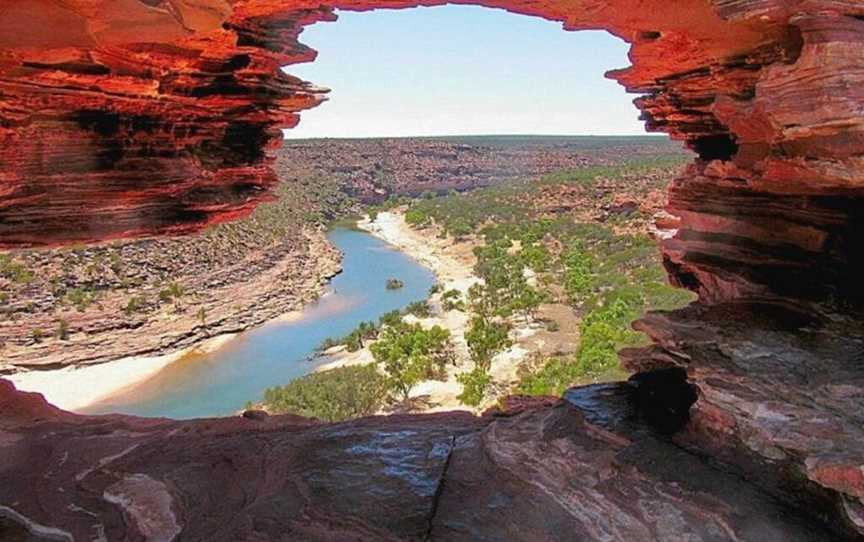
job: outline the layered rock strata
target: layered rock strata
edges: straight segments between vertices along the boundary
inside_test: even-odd
[[[180,423],[116,418],[81,418],[54,411],[37,400],[4,388],[2,516],[15,525],[58,536],[129,532],[131,537],[206,539],[216,531],[253,539],[277,538],[287,528],[307,538],[340,538],[350,530],[379,538],[495,538],[503,527],[525,539],[574,533],[597,539],[669,539],[684,531],[696,539],[834,540],[864,534],[860,416],[862,405],[860,313],[864,124],[864,4],[856,0],[684,0],[673,2],[630,0],[483,0],[479,4],[564,22],[565,29],[604,28],[630,42],[632,67],[608,74],[635,93],[647,126],[685,141],[698,158],[670,190],[669,211],[679,217],[677,234],[663,242],[664,257],[672,280],[701,294],[698,305],[670,315],[651,315],[640,324],[656,346],[625,355],[636,374],[638,411],[655,419],[681,446],[718,455],[724,479],[713,479],[702,462],[692,468],[668,442],[641,448],[638,426],[603,429],[567,406],[542,407],[505,419],[397,418],[312,427],[300,422],[231,420]],[[279,67],[315,57],[297,38],[304,25],[333,19],[333,8],[360,10],[444,3],[395,0],[348,0],[329,5],[291,0],[125,0],[108,5],[82,0],[1,0],[0,5],[0,242],[6,246],[54,244],[125,236],[180,233],[247,214],[275,182],[268,151],[301,110],[321,102],[323,91],[280,72]],[[353,516],[338,498],[362,493],[368,518]],[[608,402],[579,403],[584,412],[607,412]],[[355,468],[356,457],[368,457],[370,468]],[[390,478],[398,479],[404,493],[390,489]],[[231,517],[217,525],[203,518]]]
[[[330,5],[266,0],[180,0],[126,1],[104,8],[82,0],[37,0],[26,4],[5,0],[0,5],[0,212],[0,242],[6,245],[36,245],[161,233],[182,233],[247,214],[266,194],[275,181],[268,152],[279,140],[279,128],[296,124],[299,111],[322,102],[325,91],[285,74],[279,67],[313,59],[315,53],[297,41],[304,25],[334,19],[333,8],[358,10],[444,4],[440,2],[349,0]],[[742,181],[773,193],[856,189],[855,167],[860,166],[860,99],[860,36],[864,7],[855,1],[735,2],[692,0],[677,3],[581,0],[577,2],[502,0],[476,3],[563,22],[565,29],[604,28],[630,42],[633,67],[608,73],[631,91],[646,94],[636,101],[650,129],[665,131],[687,142],[704,160],[720,161],[707,172],[718,180]]]
[[[632,386],[625,384],[592,387],[572,392],[566,401],[536,399],[512,402],[510,408],[479,418],[463,413],[378,417],[340,424],[320,425],[304,418],[255,416],[185,422],[116,416],[82,417],[55,410],[34,394],[15,393],[9,384],[0,380],[0,405],[6,414],[0,421],[0,519],[0,534],[17,532],[54,533],[54,539],[193,540],[668,540],[724,540],[807,541],[845,538],[818,519],[791,509],[740,479],[677,447],[638,420],[631,406]]]

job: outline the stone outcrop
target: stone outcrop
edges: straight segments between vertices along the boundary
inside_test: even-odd
[[[802,541],[844,539],[818,518],[792,510],[739,478],[677,447],[637,419],[631,405],[632,385],[622,384],[589,387],[569,393],[566,401],[522,400],[509,409],[479,418],[463,413],[378,417],[327,426],[293,416],[241,417],[186,422],[117,416],[81,417],[55,410],[34,394],[15,393],[9,384],[0,380],[0,406],[6,414],[0,422],[0,535],[51,529],[56,539],[159,540],[326,540],[727,540]]]
[[[632,67],[608,73],[634,93],[648,127],[684,141],[698,158],[670,188],[668,209],[677,232],[661,243],[671,280],[700,294],[697,305],[671,314],[648,316],[637,325],[652,337],[654,346],[624,353],[636,376],[624,388],[640,416],[674,437],[667,441],[637,422],[615,422],[615,400],[577,393],[571,404],[524,409],[519,415],[474,420],[455,414],[424,418],[375,418],[330,427],[287,418],[179,422],[71,416],[3,387],[0,443],[0,527],[76,537],[170,538],[179,532],[184,539],[274,539],[289,531],[300,538],[496,538],[505,528],[510,538],[675,539],[834,540],[864,536],[861,334],[864,196],[864,5],[858,0],[484,0],[469,2],[560,21],[567,30],[606,29],[631,43]],[[437,0],[341,0],[329,5],[295,0],[124,0],[105,4],[83,0],[0,0],[0,242],[6,246],[55,244],[125,236],[184,233],[244,215],[266,196],[275,179],[268,152],[303,109],[319,104],[325,92],[279,71],[280,66],[315,58],[296,38],[305,25],[334,19],[333,10],[442,4]]]

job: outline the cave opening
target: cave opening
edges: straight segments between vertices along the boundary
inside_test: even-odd
[[[288,65],[283,71],[329,88],[328,102],[302,113],[299,125],[285,132],[286,138],[335,137],[375,137],[518,134],[553,135],[645,135],[633,98],[619,83],[603,77],[604,72],[629,65],[627,42],[604,31],[565,32],[557,22],[485,7],[446,5],[442,6],[360,12],[337,10],[338,19],[306,27],[299,39],[317,52],[314,62]],[[646,32],[646,40],[659,38],[659,32]]]

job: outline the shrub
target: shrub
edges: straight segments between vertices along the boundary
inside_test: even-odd
[[[411,314],[419,318],[428,318],[431,314],[431,308],[427,301],[416,301],[418,302],[413,302],[408,305],[405,310],[406,313]]]
[[[380,374],[374,364],[358,366],[348,366],[310,374],[296,379],[281,387],[267,389],[264,396],[264,406],[273,413],[287,413],[316,418],[331,422],[340,421],[373,414],[380,409],[386,396],[386,378]]]
[[[95,298],[95,293],[89,290],[77,286],[66,294],[66,299],[80,312],[84,312],[93,302]]]
[[[63,340],[68,340],[68,333],[69,329],[68,322],[64,319],[60,319],[58,323],[55,335],[58,339]]]
[[[522,247],[519,256],[523,263],[528,267],[539,273],[547,271],[551,257],[548,251],[543,245],[532,244]]]
[[[172,282],[169,286],[161,290],[158,295],[160,302],[168,302],[174,299],[178,299],[185,294],[185,290],[182,285],[176,282]]]
[[[45,332],[40,328],[36,328],[31,331],[31,335],[34,341],[38,343],[44,338],[45,334]]]
[[[554,358],[547,361],[540,369],[525,376],[521,379],[516,389],[517,394],[538,396],[539,395],[560,397],[566,390],[576,384],[585,375],[580,372],[577,363],[573,360]]]
[[[325,350],[337,345],[345,345],[347,351],[352,352],[356,352],[365,346],[365,341],[374,339],[378,336],[379,328],[374,322],[369,321],[367,322],[361,322],[357,327],[344,337],[338,338],[327,338],[319,347],[320,350]],[[401,317],[397,311],[393,311],[397,317],[401,320]],[[387,313],[382,318],[389,317],[394,313]]]
[[[431,221],[431,217],[424,211],[416,207],[413,207],[406,212],[404,218],[409,225],[417,227],[422,227],[428,225]]]
[[[397,326],[401,324],[402,320],[402,313],[398,310],[394,310],[384,314],[384,315],[379,318],[379,325],[383,327],[384,326]]]
[[[594,264],[593,259],[580,243],[574,243],[563,256],[563,262],[565,267],[564,280],[564,287],[568,295],[574,302],[580,300],[582,296],[590,291],[593,286],[593,270]]]
[[[480,367],[476,367],[473,371],[457,374],[457,380],[463,387],[463,391],[458,397],[461,403],[467,405],[476,407],[481,404],[491,383],[491,377],[487,371]]]
[[[126,306],[124,308],[124,313],[128,316],[132,315],[133,313],[141,311],[146,305],[146,302],[144,298],[140,296],[132,296],[128,301]],[[203,317],[199,313],[199,318],[203,321]],[[200,312],[204,310],[203,307],[198,311]]]
[[[442,300],[460,299],[462,295],[460,291],[456,289],[450,289],[442,294]]]
[[[461,311],[465,309],[465,304],[462,299],[462,295],[460,291],[455,289],[452,289],[445,292],[442,296],[442,307],[444,311],[459,310]]]
[[[0,275],[15,283],[28,284],[33,281],[34,275],[32,271],[28,269],[25,265],[12,259],[12,257],[8,255],[0,255]]]

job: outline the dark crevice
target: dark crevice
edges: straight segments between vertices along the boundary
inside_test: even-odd
[[[68,73],[88,75],[106,75],[112,73],[109,67],[99,64],[93,64],[69,62],[52,64],[35,62],[25,62],[21,63],[25,67],[46,70],[54,70],[63,71]]]
[[[704,136],[693,139],[689,143],[690,147],[699,155],[700,159],[707,161],[718,160],[729,161],[738,151],[738,145],[734,138],[731,134],[717,134],[719,135]]]
[[[119,131],[121,115],[112,112],[99,110],[85,109],[72,113],[71,117],[82,129],[92,131],[101,136],[108,137],[115,135]]]
[[[266,125],[247,122],[231,122],[226,129],[222,141],[222,148],[220,153],[223,157],[226,165],[247,165],[256,163],[264,159],[264,148],[269,138]]]
[[[689,420],[689,414],[690,408],[697,399],[697,394],[694,388],[687,380],[686,370],[677,367],[641,373],[632,376],[629,380],[634,385],[634,392],[631,397],[636,410],[645,422],[662,434],[668,435],[676,433],[684,427]]]
[[[433,498],[431,509],[427,521],[427,530],[424,537],[424,541],[428,541],[432,540],[432,533],[434,526],[434,521],[438,511],[440,499],[443,492],[447,473],[450,465],[452,455],[456,445],[456,435],[451,436],[450,444]]]

